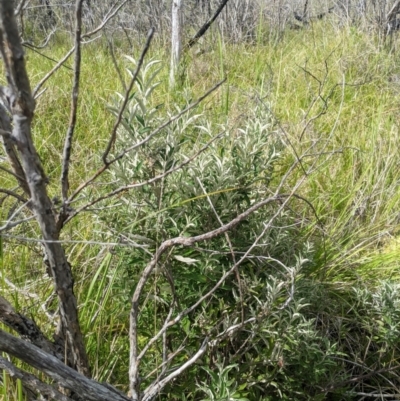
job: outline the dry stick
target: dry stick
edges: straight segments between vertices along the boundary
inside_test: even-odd
[[[33,367],[43,372],[57,382],[60,386],[71,390],[83,399],[91,401],[127,401],[130,399],[118,391],[110,386],[105,387],[97,382],[88,378],[69,367],[53,356],[45,352],[41,349],[20,339],[15,337],[10,334],[0,330],[0,350],[21,360]]]
[[[163,388],[172,380],[183,372],[192,365],[199,359],[203,356],[207,349],[208,341],[207,337],[203,342],[199,350],[186,362],[168,376],[165,378],[152,384],[144,390],[143,396],[140,401],[149,401],[153,399],[160,391]],[[135,398],[135,394],[131,397],[133,401],[139,401],[140,398]]]
[[[306,19],[307,18],[308,8],[309,0],[305,0],[304,6],[303,9],[303,19]]]
[[[389,12],[386,17],[386,21],[388,22],[395,18],[396,16],[400,11],[400,0],[397,0],[394,4]]]
[[[0,170],[4,171],[6,173],[11,175],[19,181],[19,180],[23,178],[17,175],[17,174],[10,170],[2,166],[0,166]]]
[[[23,40],[22,45],[31,49],[39,50],[40,49],[44,49],[48,44],[52,36],[56,33],[56,29],[54,29],[47,37],[41,45],[36,45],[29,41],[24,41]],[[53,61],[56,61],[52,59],[43,54],[38,52],[41,56],[48,58]]]
[[[129,0],[125,0],[112,12],[111,13],[112,7],[110,10],[108,14],[109,15],[106,15],[103,21],[98,27],[91,31],[82,36],[84,37],[82,38],[86,38],[91,36],[95,34],[104,28],[104,27],[118,12]]]
[[[43,168],[32,139],[31,126],[35,105],[30,86],[29,78],[26,70],[24,54],[20,39],[16,20],[15,20],[12,1],[0,0],[0,31],[3,39],[0,43],[0,49],[4,62],[9,91],[14,100],[11,105],[11,113],[13,117],[13,135],[30,191],[32,208],[44,240],[58,240],[59,233],[54,216],[51,212],[53,205],[47,193],[47,180]],[[89,366],[78,317],[77,302],[73,290],[73,281],[71,269],[64,250],[60,244],[45,242],[45,249],[56,292],[59,300],[61,326],[68,344],[68,349],[71,353],[74,364],[79,371],[86,375],[90,375]]]
[[[133,75],[125,94],[124,99],[120,108],[113,128],[111,134],[109,141],[105,150],[102,157],[104,165],[109,165],[110,163],[107,158],[115,142],[118,128],[122,120],[123,114],[129,101],[130,95],[138,75],[143,63],[145,57],[150,47],[151,42],[154,34],[154,28],[151,28],[148,34],[146,42],[139,59],[137,65],[136,69]]]
[[[48,72],[36,86],[33,91],[33,97],[37,98],[36,97],[41,88],[44,84],[58,69],[62,67],[66,68],[71,69],[70,67],[63,65],[68,59],[75,51],[75,46],[69,50],[65,55],[53,68],[53,69]],[[100,24],[100,26],[96,28],[92,31],[81,36],[81,39],[85,39],[88,38],[97,32],[106,25],[115,14],[114,12]],[[117,9],[119,10],[126,2],[126,1]]]
[[[20,201],[20,202],[27,203],[27,200],[23,197],[13,191],[2,188],[0,188],[0,193],[4,193],[5,194],[13,197]]]
[[[114,45],[112,41],[112,40],[109,39],[106,34],[105,34],[108,45],[110,52],[111,57],[113,64],[118,76],[121,83],[122,89],[124,91],[128,90],[122,73],[121,70],[118,65],[118,62],[117,62],[114,50]]]
[[[225,79],[218,83],[198,99],[183,110],[168,120],[153,131],[143,140],[125,149],[113,159],[109,161],[94,173],[92,177],[80,185],[70,197],[68,201],[70,204],[79,194],[79,193],[94,181],[109,168],[109,166],[119,160],[132,150],[142,146],[151,140],[156,135],[170,124],[178,119],[189,111],[194,108],[208,96],[224,83]],[[123,191],[136,187],[136,185],[132,186],[126,186],[112,192],[104,197],[95,200],[82,208],[78,211],[84,210],[94,204],[115,194],[115,195]],[[150,181],[152,182],[161,178],[167,174],[163,174]],[[65,221],[68,221],[78,213],[74,213]],[[176,171],[176,169],[173,169],[169,172]],[[211,141],[210,143],[215,140],[218,136]]]
[[[15,9],[15,13],[14,11],[15,16],[18,16],[22,10],[26,2],[26,0],[21,0],[20,2]]]
[[[117,195],[121,193],[135,188],[139,188],[153,183],[181,169],[190,163],[209,147],[212,143],[221,137],[224,134],[222,133],[213,138],[200,149],[200,150],[180,164],[163,173],[148,180],[143,182],[128,185],[120,187],[117,189],[88,203],[85,205],[70,213],[69,217],[66,219],[65,223],[67,223],[74,217],[83,211],[103,200],[108,199]],[[103,172],[108,167],[104,166],[99,171]]]
[[[151,253],[146,250],[145,246],[139,244],[133,245],[128,243],[114,242],[89,241],[60,240],[46,240],[34,238],[29,238],[21,236],[5,234],[1,234],[3,238],[7,238],[19,241],[19,242],[23,242],[39,244],[72,244],[93,245],[97,245],[107,247],[116,247],[137,248],[141,248],[145,253]]]
[[[63,394],[54,388],[50,385],[43,382],[31,374],[21,370],[15,366],[10,362],[0,356],[0,369],[3,369],[8,372],[11,377],[21,380],[24,386],[33,392],[34,394],[39,393],[43,396],[59,401],[72,401],[72,399]]]
[[[150,372],[148,373],[144,379],[145,380],[147,380],[161,368],[165,371],[169,363],[172,362],[175,357],[180,353],[185,350],[185,348],[182,344],[177,350],[169,354],[166,360],[160,365],[155,368]]]
[[[72,47],[59,62],[43,77],[35,87],[33,91],[32,90],[33,97],[36,97],[41,88],[44,84],[57,70],[63,66],[65,68],[64,64],[68,59],[74,52],[76,47]]]
[[[82,17],[82,5],[84,0],[77,0],[75,8],[75,17],[76,21],[75,34],[75,42],[74,46],[75,50],[74,81],[71,96],[70,120],[64,145],[62,163],[61,185],[63,205],[63,209],[65,209],[67,200],[69,187],[69,168],[73,138],[77,117],[79,92],[81,59],[81,39]],[[65,210],[61,213],[66,214]]]
[[[17,221],[12,221],[9,218],[3,226],[0,226],[0,233],[4,231],[7,231],[18,226],[19,225],[35,219],[34,215]],[[25,203],[22,207],[22,208],[26,206],[26,204]]]
[[[27,48],[36,53],[42,57],[55,63],[57,63],[57,60],[42,53],[32,46],[26,45],[28,44],[23,44],[23,46]],[[74,69],[66,65],[62,65],[62,67],[71,71]]]
[[[222,11],[225,6],[229,0],[222,0],[219,6],[214,14],[200,29],[195,35],[192,39],[189,40],[185,47],[185,50],[187,50],[194,46],[197,42],[206,32]]]
[[[397,394],[381,394],[383,393],[379,390],[376,390],[380,392],[372,393],[356,392],[350,391],[347,393],[353,397],[356,395],[357,396],[364,397],[359,399],[363,399],[362,400],[367,397],[369,397],[377,399],[388,398],[393,400],[398,399],[400,399],[400,396]]]
[[[19,177],[12,171],[0,165],[0,170],[4,171],[4,172],[13,176],[16,178],[21,178]],[[2,160],[2,158],[0,158],[0,163]],[[1,132],[0,134],[1,136]]]
[[[242,286],[239,269],[237,268],[235,272],[239,293],[241,306],[241,321],[244,322],[244,301],[243,297]],[[213,212],[222,227],[223,223],[215,208],[200,179],[197,176],[196,179],[203,191],[207,198],[207,200]],[[236,258],[231,240],[229,235],[226,231],[225,237],[229,247],[231,254],[233,263],[236,264]]]

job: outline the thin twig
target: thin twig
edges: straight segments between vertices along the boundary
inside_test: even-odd
[[[123,76],[121,70],[118,65],[118,62],[117,62],[114,50],[114,45],[112,41],[113,40],[110,40],[106,34],[105,34],[108,45],[110,52],[111,58],[115,69],[119,78],[123,91],[127,92],[127,87]]]
[[[24,219],[13,222],[9,220],[9,221],[6,222],[6,224],[0,227],[0,234],[2,231],[6,231],[19,225],[35,219],[35,216],[29,216],[31,217],[24,218]]]
[[[126,185],[118,188],[90,202],[74,211],[72,211],[67,219],[66,218],[65,224],[67,223],[74,217],[83,211],[103,200],[111,198],[119,194],[130,190],[135,188],[139,188],[153,183],[158,181],[175,172],[181,169],[187,165],[195,159],[202,153],[215,141],[221,137],[224,134],[222,133],[212,139],[203,146],[200,150],[180,164],[148,180],[143,182]]]
[[[104,165],[107,165],[111,163],[107,159],[110,152],[115,142],[118,128],[120,126],[124,112],[128,103],[132,89],[142,66],[146,55],[150,47],[151,42],[154,34],[154,28],[151,28],[148,34],[146,42],[138,61],[136,69],[132,76],[130,83],[127,89],[122,103],[120,108],[113,128],[110,137],[109,141],[105,150],[102,157]]]
[[[95,172],[88,180],[81,184],[69,198],[68,203],[70,203],[78,196],[80,192],[102,175],[109,167],[112,164],[118,161],[128,153],[137,148],[142,146],[148,142],[156,135],[165,128],[185,114],[189,111],[194,108],[208,96],[221,86],[226,80],[225,79],[218,83],[203,95],[196,100],[179,113],[172,117],[153,131],[145,138],[141,141],[125,149],[112,160],[107,161],[108,164],[104,165]],[[136,186],[127,186],[125,189],[125,187],[116,193],[118,193],[127,189],[133,188]],[[163,174],[155,178],[157,180],[168,174]],[[84,210],[92,205],[92,203],[85,207],[84,206]],[[95,200],[93,204],[99,202]],[[105,199],[103,196],[100,200]],[[212,140],[213,142],[218,136]],[[66,220],[69,221],[71,217]]]
[[[157,380],[150,385],[143,393],[143,398],[142,396],[141,401],[149,401],[153,399],[168,383],[178,376],[192,365],[199,359],[203,356],[207,349],[208,342],[208,338],[206,338],[197,352],[186,362],[168,376],[161,380]],[[138,400],[138,398],[135,398],[135,394],[132,394],[132,400]]]
[[[81,39],[82,17],[82,5],[84,0],[77,0],[75,8],[75,19],[76,23],[75,32],[75,42],[74,46],[75,52],[74,79],[71,96],[70,120],[64,145],[62,163],[61,185],[63,205],[65,209],[69,188],[69,171],[72,142],[76,124],[77,116],[79,92],[81,65]]]
[[[56,29],[50,32],[50,33],[41,45],[36,45],[29,41],[24,41],[23,40],[22,45],[31,49],[37,49],[35,50],[43,49],[47,46],[52,36],[56,33]],[[40,53],[37,53],[45,57],[48,57]],[[53,59],[52,61],[54,61]]]
[[[241,321],[244,322],[244,302],[242,288],[242,286],[239,269],[235,269],[235,274],[238,286],[240,300],[241,316]],[[220,225],[223,226],[223,223],[214,206],[210,198],[199,177],[196,177],[196,179],[202,189],[203,192],[206,196],[208,202],[210,206]],[[226,231],[225,237],[229,247],[233,263],[236,264],[236,258],[232,243],[229,235]]]
[[[395,18],[398,13],[399,13],[400,9],[400,0],[397,0],[393,5],[392,7],[386,16],[386,20],[387,22]]]
[[[177,349],[177,350],[168,355],[167,359],[160,365],[156,367],[153,371],[149,372],[144,379],[147,380],[161,368],[163,369],[167,367],[168,365],[168,363],[172,362],[175,357],[186,348],[182,345]]]
[[[25,205],[27,202],[27,200],[22,196],[21,196],[13,191],[2,188],[0,188],[0,193],[2,193],[6,194],[15,198],[21,202],[23,202]]]
[[[41,79],[32,92],[34,98],[35,96],[35,99],[38,92],[39,92],[41,88],[44,84],[58,69],[62,67],[67,68],[72,70],[71,68],[64,65],[64,64],[68,59],[74,52],[75,48],[75,47],[76,46],[72,47],[58,63]]]
[[[118,12],[129,0],[125,0],[112,12],[111,13],[112,7],[110,10],[108,14],[109,15],[106,15],[104,19],[100,24],[100,25],[91,31],[85,34],[84,34],[82,38],[84,39],[93,35],[102,30],[107,23],[115,16]]]
[[[68,58],[73,54],[75,50],[75,46],[70,49],[60,61],[43,77],[35,87],[32,93],[34,98],[36,98],[37,93],[48,79],[61,67],[63,67],[72,70],[72,68],[64,65]],[[107,23],[111,18],[115,16],[117,12],[127,1],[126,0],[110,15],[96,28],[90,32],[81,35],[81,39],[90,38],[94,34],[101,30]],[[51,60],[54,61],[56,60]]]
[[[132,242],[128,243],[124,242],[109,242],[95,241],[73,240],[46,240],[38,238],[29,238],[25,236],[19,236],[7,234],[2,234],[2,237],[18,241],[30,243],[44,244],[73,244],[92,245],[96,245],[110,247],[138,248],[148,253],[150,253],[145,249],[149,245],[136,244]]]
[[[27,0],[21,0],[19,4],[16,7],[14,12],[15,16],[18,16],[21,12]]]
[[[10,170],[2,166],[0,166],[0,170],[1,170],[11,175],[18,180],[20,180],[24,178],[17,175],[17,174]]]

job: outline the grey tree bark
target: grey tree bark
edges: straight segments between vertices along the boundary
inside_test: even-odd
[[[171,55],[170,78],[170,86],[173,87],[176,82],[176,78],[181,57],[182,45],[182,16],[183,0],[172,0],[172,11],[171,18],[172,22],[171,35]]]
[[[35,101],[32,95],[30,83],[25,66],[25,58],[14,14],[13,3],[7,0],[0,0],[0,49],[6,71],[7,87],[2,88],[3,100],[2,110],[0,114],[1,135],[11,162],[16,168],[14,172],[20,179],[26,192],[30,196],[29,205],[40,227],[49,270],[52,276],[59,303],[61,326],[60,334],[67,342],[67,349],[71,351],[71,360],[73,367],[86,376],[90,375],[89,367],[82,334],[80,329],[77,310],[77,304],[73,289],[73,280],[70,266],[63,248],[59,242],[59,232],[52,202],[49,197],[46,189],[48,181],[41,162],[34,145],[31,132],[31,125],[35,108]],[[8,119],[7,111],[11,114],[12,128]],[[9,110],[5,110],[4,103]]]

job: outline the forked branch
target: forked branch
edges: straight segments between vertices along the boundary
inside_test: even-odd
[[[15,147],[28,187],[30,195],[30,205],[40,229],[42,237],[45,242],[44,246],[51,274],[54,282],[55,290],[58,296],[62,333],[68,344],[67,348],[72,354],[72,360],[75,368],[85,375],[90,375],[88,362],[78,318],[77,302],[73,290],[73,281],[71,269],[62,245],[53,241],[59,239],[59,232],[53,211],[53,204],[47,193],[47,179],[40,159],[37,153],[31,134],[31,124],[35,108],[35,102],[32,94],[29,80],[25,65],[24,51],[21,42],[14,14],[13,3],[7,0],[0,0],[0,49],[3,60],[8,85],[6,93],[8,94],[10,112],[12,116],[12,131],[9,135]],[[3,112],[0,116],[2,126],[5,127],[7,123]],[[15,174],[22,176],[21,171],[17,171],[13,165]]]

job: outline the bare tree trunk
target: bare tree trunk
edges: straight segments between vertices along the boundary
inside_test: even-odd
[[[31,132],[31,125],[35,108],[35,104],[25,66],[24,52],[22,47],[14,14],[13,2],[6,0],[0,0],[0,50],[6,72],[8,87],[2,88],[2,92],[7,94],[5,100],[12,116],[12,132],[2,130],[1,135],[14,143],[25,177],[20,177],[26,180],[31,198],[29,203],[41,231],[49,270],[53,278],[59,303],[62,334],[67,342],[67,349],[72,355],[72,365],[81,373],[90,376],[88,361],[78,320],[77,303],[73,290],[73,280],[70,266],[63,248],[58,241],[59,235],[53,204],[47,193],[47,185],[48,181],[33,142]],[[6,127],[8,122],[3,119],[0,125]],[[0,118],[4,117],[4,113],[0,113]],[[14,171],[20,175],[21,171]]]
[[[182,48],[182,14],[183,0],[173,0],[172,5],[172,22],[171,45],[171,55],[170,78],[170,86],[173,87],[176,82],[176,77],[180,61]]]

